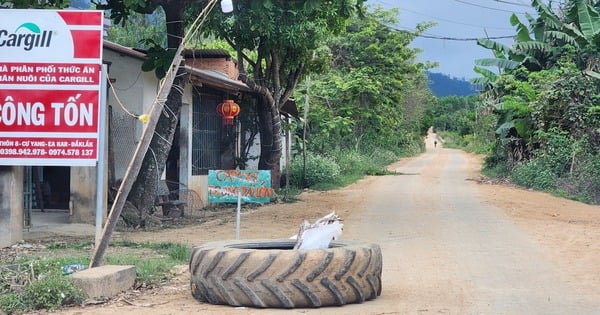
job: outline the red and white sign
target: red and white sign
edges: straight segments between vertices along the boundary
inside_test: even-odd
[[[101,80],[103,12],[95,10],[12,10],[0,10],[0,165],[40,165],[91,166],[96,165],[98,155],[99,117],[101,102]]]

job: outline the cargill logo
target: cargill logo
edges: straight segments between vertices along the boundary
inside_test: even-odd
[[[18,47],[22,48],[26,51],[29,51],[36,47],[49,47],[52,36],[52,31],[46,31],[48,30],[41,31],[39,27],[36,24],[29,22],[22,24],[16,28],[16,30],[12,33],[4,29],[0,29],[0,47]]]

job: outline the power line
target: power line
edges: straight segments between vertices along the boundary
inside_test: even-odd
[[[493,1],[501,3],[505,3],[506,4],[518,6],[531,8],[531,6],[523,3],[520,0],[520,3],[510,2],[512,1],[498,0],[491,0]]]
[[[529,14],[526,12],[516,12],[512,10],[508,10],[491,7],[478,4],[462,0],[454,0],[457,2],[473,6],[487,9],[497,11],[513,13],[518,14]]]
[[[381,24],[388,28],[397,31],[402,31],[407,32],[414,36],[423,38],[440,40],[461,41],[476,41],[483,38],[492,40],[505,39],[514,38],[516,35],[495,36],[481,37],[473,37],[471,38],[467,37],[461,38],[459,37],[443,36],[431,34],[426,34],[424,33],[420,34],[411,29],[405,28],[399,28],[392,26]]]
[[[443,21],[455,24],[463,25],[472,27],[476,27],[489,29],[508,30],[512,30],[511,28],[505,27],[488,27],[480,25],[471,24],[455,21],[437,17],[429,15],[419,12],[404,8],[401,8],[400,11],[404,11],[409,12],[431,18],[436,20]]]
[[[430,39],[442,40],[459,41],[476,41],[483,38],[484,37],[474,38],[466,38],[450,37],[434,35],[411,33],[414,35],[418,37]],[[485,37],[485,39],[496,40],[501,39],[505,39],[514,38],[514,35],[508,35],[506,36],[495,36]]]
[[[392,30],[399,31],[407,32],[413,36],[422,38],[438,40],[455,41],[476,41],[482,38],[493,40],[506,39],[514,38],[515,35],[494,36],[480,37],[464,37],[444,36],[432,34],[423,33],[419,33],[411,29],[407,28],[400,28],[393,26],[387,25],[382,23],[382,25]],[[456,22],[443,19],[431,16],[415,11],[403,8],[399,8],[402,12],[402,10],[425,16],[436,19],[442,21],[470,26],[476,26],[464,23]],[[526,14],[522,13],[494,8],[483,6],[461,0],[455,0],[455,1],[488,9],[496,10],[520,14]],[[477,25],[476,27],[481,27],[485,29],[502,29],[500,28],[480,26]],[[493,0],[491,1],[505,2],[509,2],[504,0]],[[377,2],[382,3],[388,3],[382,0],[376,0]],[[501,28],[504,29],[511,29],[509,28]]]

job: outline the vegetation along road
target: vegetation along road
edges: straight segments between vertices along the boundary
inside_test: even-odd
[[[211,305],[198,302],[190,295],[188,267],[182,266],[178,274],[169,285],[153,290],[127,294],[107,304],[63,309],[66,314],[185,314],[195,312],[206,314],[378,314],[597,314],[600,309],[600,268],[597,263],[599,258],[600,217],[597,207],[553,197],[546,194],[507,186],[479,183],[480,158],[455,150],[433,147],[433,139],[430,135],[427,152],[415,158],[402,160],[390,167],[400,175],[370,177],[346,188],[327,192],[305,192],[297,203],[269,205],[242,213],[242,239],[261,238],[283,238],[294,234],[302,219],[315,219],[334,210],[345,219],[343,239],[375,242],[381,245],[383,256],[382,294],[377,299],[359,304],[316,309],[264,310]],[[123,233],[118,237],[134,241],[169,240],[198,244],[208,241],[234,238],[235,220],[220,220],[172,231]]]

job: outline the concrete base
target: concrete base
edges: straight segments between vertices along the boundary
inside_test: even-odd
[[[83,290],[88,298],[92,298],[96,299],[103,298],[110,298],[122,292],[130,289],[133,285],[136,278],[136,270],[134,265],[126,266],[107,265],[76,272],[70,275],[75,285]]]

